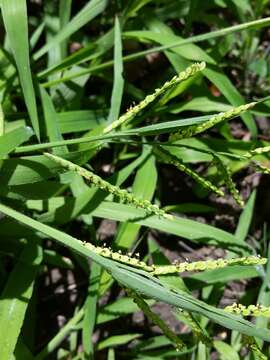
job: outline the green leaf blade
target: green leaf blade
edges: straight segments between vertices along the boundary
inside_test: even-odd
[[[32,295],[34,283],[42,257],[41,248],[36,244],[31,243],[26,246],[21,255],[20,260],[16,265],[9,278],[0,299],[0,358],[8,360],[12,359],[12,355],[16,345],[18,337],[20,333],[27,307]]]
[[[40,139],[40,132],[36,101],[30,66],[29,49],[28,35],[27,14],[26,0],[2,0],[2,13],[5,27],[8,37],[10,45],[18,71],[21,85],[25,101],[29,114],[33,128],[38,139]]]

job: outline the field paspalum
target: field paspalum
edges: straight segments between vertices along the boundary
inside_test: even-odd
[[[65,168],[69,170],[74,171],[86,179],[92,184],[100,189],[112,194],[116,196],[124,202],[145,210],[147,214],[151,215],[155,215],[169,219],[173,219],[173,215],[167,213],[156,205],[147,200],[139,199],[130,192],[125,189],[122,189],[117,186],[111,184],[92,172],[81,167],[69,161],[55,155],[49,153],[45,153],[46,156],[57,163],[61,165]]]

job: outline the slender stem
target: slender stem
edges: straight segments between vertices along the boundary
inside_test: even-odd
[[[150,309],[149,305],[145,302],[143,298],[134,291],[130,289],[126,289],[127,294],[131,297],[132,297],[134,301],[137,305],[143,312],[154,324],[158,326],[166,337],[173,343],[176,348],[177,351],[183,350],[187,347],[186,346],[182,340],[173,332],[161,318]]]
[[[101,140],[103,141],[109,139],[114,138],[118,138],[125,135],[126,134],[122,133],[120,134],[112,134],[97,136],[88,137],[84,137],[72,139],[49,142],[38,144],[23,146],[16,148],[14,152],[17,153],[22,153],[35,151],[40,150],[42,150],[53,147],[58,147],[64,145],[72,145],[91,142],[95,142]],[[93,144],[93,148],[102,145],[99,143],[95,144]]]
[[[35,356],[34,360],[40,360],[44,359],[61,343],[72,329],[82,318],[84,314],[84,308],[83,308],[78,311],[58,333],[52,339],[41,351],[40,353]]]
[[[198,35],[177,41],[170,44],[159,46],[132,54],[127,55],[123,57],[123,61],[126,62],[133,61],[139,58],[143,57],[147,55],[155,52],[159,52],[185,45],[190,43],[194,43],[203,41],[208,40],[229,34],[235,32],[249,29],[268,26],[270,23],[270,17],[252,21],[241,24],[236,25],[222,29],[203,34]],[[95,66],[93,66],[71,75],[47,82],[42,84],[43,87],[48,87],[80,77],[90,73],[96,72],[113,66],[113,60],[111,60]]]

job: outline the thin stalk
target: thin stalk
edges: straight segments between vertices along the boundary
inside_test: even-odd
[[[68,322],[50,341],[41,351],[41,352],[37,354],[34,360],[40,360],[44,359],[61,343],[72,329],[82,318],[84,314],[84,308],[81,308]]]
[[[191,43],[195,43],[227,35],[234,32],[246,30],[248,29],[268,26],[270,23],[270,17],[265,18],[232,26],[222,29],[203,34],[198,35],[185,39],[180,40],[170,44],[159,46],[132,54],[123,57],[123,62],[133,61],[137,59],[153,53],[163,51]],[[71,75],[47,82],[40,84],[44,87],[48,87],[80,77],[90,73],[93,73],[113,66],[113,60],[111,60],[95,66],[93,66]],[[43,72],[42,77],[39,74],[39,78],[43,78],[47,76],[47,72]]]

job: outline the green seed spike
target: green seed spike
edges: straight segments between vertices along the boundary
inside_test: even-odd
[[[198,271],[211,270],[228,266],[239,265],[245,266],[248,265],[262,265],[266,263],[267,259],[256,256],[252,256],[239,258],[229,259],[223,259],[200,261],[191,263],[185,262],[177,264],[171,265],[160,266],[154,265],[148,265],[144,262],[140,261],[138,257],[132,257],[129,255],[122,254],[121,252],[115,252],[110,249],[111,248],[95,246],[93,244],[89,243],[82,242],[83,245],[91,251],[99,255],[130,266],[141,269],[145,271],[150,273],[154,276],[157,276],[175,273],[179,273],[189,271]]]
[[[192,313],[188,311],[181,309],[177,309],[177,310],[186,320],[193,333],[197,340],[202,342],[204,344],[209,347],[212,346],[213,340],[212,340],[201,326],[200,324]]]
[[[188,138],[205,131],[223,121],[232,119],[233,118],[239,115],[243,112],[248,110],[255,106],[258,103],[254,102],[252,102],[247,104],[239,106],[240,107],[233,108],[225,112],[223,112],[213,116],[208,120],[207,121],[200,124],[191,126],[186,129],[180,131],[176,133],[171,134],[170,139],[170,141],[174,141],[185,138]]]
[[[219,189],[213,184],[208,180],[207,180],[202,177],[197,173],[187,166],[180,160],[175,156],[171,154],[163,148],[161,146],[157,146],[155,149],[156,154],[166,163],[174,165],[176,168],[185,173],[195,180],[198,183],[205,188],[216,193],[216,194],[220,196],[224,196],[225,195],[223,191]]]
[[[189,263],[187,262],[183,262],[175,265],[155,266],[153,265],[154,269],[152,272],[152,274],[157,276],[175,273],[180,273],[188,271],[199,271],[212,270],[220,268],[223,268],[227,266],[240,265],[262,265],[267,262],[267,258],[261,258],[257,256],[249,256],[251,257],[246,257],[230,259],[222,259],[201,261]]]
[[[77,172],[80,175],[91,182],[95,186],[116,196],[124,202],[134,205],[139,208],[144,209],[149,215],[153,214],[164,218],[172,220],[173,216],[167,213],[156,205],[147,200],[139,199],[125,189],[121,189],[117,186],[111,184],[92,172],[81,167],[69,161],[55,155],[48,153],[43,154],[48,157],[52,160],[61,165],[69,170]]]
[[[166,337],[174,344],[177,351],[181,351],[185,349],[187,347],[186,346],[180,339],[168,326],[157,314],[153,312],[143,298],[134,291],[130,289],[126,289],[127,294],[132,298],[137,305],[143,312],[154,324],[158,326]]]
[[[227,165],[217,156],[213,154],[216,165],[221,174],[223,179],[230,193],[236,202],[241,208],[244,207],[244,202],[235,184],[232,179],[232,176],[231,171]]]
[[[244,157],[250,158],[254,156],[269,152],[270,152],[270,146],[266,146],[264,147],[260,147],[250,151],[243,155],[246,156]]]
[[[150,272],[153,270],[153,266],[149,266],[145,263],[137,258],[122,254],[122,253],[113,251],[109,248],[96,246],[90,243],[83,243],[83,245],[91,251],[95,253],[104,257],[109,258],[118,262],[126,264],[136,268],[139,268],[145,271]]]
[[[265,166],[260,163],[256,161],[252,161],[251,164],[255,166],[254,167],[259,171],[257,172],[260,172],[264,174],[270,175],[270,168]]]
[[[231,305],[224,308],[225,311],[235,314],[245,316],[254,316],[256,317],[260,316],[265,317],[270,317],[270,307],[265,306],[257,304],[258,305],[253,305],[245,306],[241,304],[237,304],[235,303]]]
[[[172,87],[185,80],[193,76],[198,72],[203,70],[205,67],[205,63],[203,62],[201,63],[195,63],[190,66],[185,70],[179,73],[179,75],[175,76],[169,81],[164,84],[161,88],[156,89],[154,93],[148,96],[138,104],[131,108],[123,115],[117,120],[113,122],[104,129],[102,133],[108,133],[113,130],[125,123],[127,123],[133,119],[138,113],[149,105],[149,104]]]

